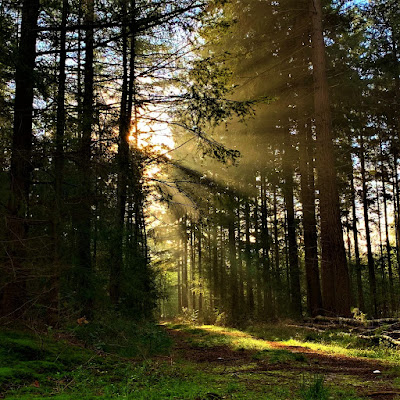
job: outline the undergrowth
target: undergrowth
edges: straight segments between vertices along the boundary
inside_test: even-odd
[[[96,349],[109,353],[117,354],[124,357],[139,357],[146,358],[156,354],[166,354],[170,348],[172,343],[170,338],[162,328],[151,322],[146,322],[136,323],[131,321],[118,318],[109,320],[103,318],[86,324],[78,325],[70,329],[70,330],[77,338]]]

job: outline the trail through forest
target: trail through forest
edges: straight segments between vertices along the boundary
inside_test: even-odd
[[[400,399],[400,388],[396,383],[399,371],[392,364],[375,360],[329,353],[311,349],[305,346],[292,346],[279,341],[262,340],[240,331],[224,330],[219,330],[220,340],[213,332],[213,328],[173,329],[167,327],[168,334],[172,337],[174,344],[171,354],[171,363],[181,359],[197,364],[199,369],[211,374],[219,373],[231,376],[232,380],[245,385],[250,391],[257,387],[264,387],[267,394],[273,386],[278,387],[282,386],[288,388],[290,392],[294,392],[312,377],[317,380],[321,379],[328,388],[335,390],[339,388],[345,392],[338,396],[330,396],[326,398],[356,399],[361,398],[382,399]],[[234,348],[236,339],[259,342],[266,347],[264,351],[257,350],[257,344],[253,349],[237,344]],[[354,392],[355,397],[349,393]]]
[[[283,323],[253,325],[241,330],[213,325],[195,325],[191,322],[179,320],[145,327],[134,326],[131,331],[117,326],[110,327],[109,335],[105,338],[103,325],[101,335],[99,326],[91,322],[68,333],[0,330],[0,397],[9,400],[116,400],[320,400],[400,400],[400,356],[396,348],[389,348],[386,341],[377,345],[341,330],[315,333]]]

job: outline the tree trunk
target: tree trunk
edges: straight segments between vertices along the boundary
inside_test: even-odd
[[[394,177],[393,182],[393,192],[394,200],[393,198],[394,208],[395,219],[396,247],[396,255],[398,275],[400,282],[400,219],[399,215],[400,213],[400,199],[399,190],[398,167],[398,159],[397,152],[394,152],[393,157],[393,173]]]
[[[190,256],[191,278],[191,286],[190,284],[191,289],[190,291],[191,295],[190,297],[191,301],[189,303],[189,308],[192,310],[196,310],[196,291],[195,266],[195,227],[193,223],[193,221],[191,221],[190,228]]]
[[[187,219],[185,215],[182,220],[182,225],[181,229],[183,248],[182,271],[182,308],[188,309],[189,305],[188,282],[188,267],[187,263],[188,257],[187,251],[188,253],[187,244],[188,240],[187,231]]]
[[[251,254],[250,231],[250,206],[249,201],[250,200],[246,199],[245,204],[245,254],[247,285],[246,295],[247,299],[247,310],[249,314],[250,320],[254,315],[255,306],[254,302],[253,273],[252,258]]]
[[[131,116],[128,111],[128,44],[127,21],[127,1],[122,1],[122,36],[123,76],[121,92],[118,145],[117,162],[118,169],[117,178],[117,205],[115,226],[111,241],[110,256],[111,260],[110,267],[110,287],[109,289],[111,302],[117,307],[120,299],[121,294],[122,272],[124,267],[123,252],[123,236],[125,221],[127,194],[127,182],[129,171],[129,146],[128,139],[131,121]]]
[[[241,236],[242,238],[241,227],[241,223],[240,200],[237,203],[237,222],[236,226],[237,230],[237,258],[238,280],[238,311],[239,315],[245,315],[246,305],[244,290],[245,279],[244,274],[242,255],[242,243]]]
[[[321,313],[322,309],[322,300],[320,282],[318,259],[317,226],[316,228],[315,201],[314,174],[311,128],[311,121],[309,121],[307,126],[303,125],[299,126],[300,145],[300,157],[301,191],[301,199],[303,211],[304,244],[305,256],[305,262],[307,289],[307,295],[308,309],[311,315],[315,316]]]
[[[54,269],[49,296],[50,305],[49,322],[53,324],[58,320],[59,298],[59,291],[60,267],[61,259],[60,248],[62,236],[62,228],[63,190],[64,154],[64,139],[66,118],[65,107],[66,75],[66,61],[67,57],[66,48],[66,28],[68,13],[68,0],[63,0],[62,17],[60,36],[60,51],[58,80],[57,107],[57,120],[55,138],[55,143],[56,147],[54,157],[54,169],[55,173],[54,188],[55,193],[54,214]]]
[[[389,296],[391,308],[392,315],[396,310],[394,295],[394,288],[393,271],[391,255],[391,247],[389,233],[388,212],[387,201],[386,182],[385,178],[387,175],[383,162],[383,156],[382,143],[380,143],[381,159],[381,171],[382,187],[383,195],[384,217],[385,232],[386,246],[386,254],[388,270],[389,280]]]
[[[94,32],[93,28],[94,16],[94,0],[85,0],[83,5],[84,9],[85,39],[84,88],[82,111],[81,135],[78,165],[80,178],[79,193],[80,197],[76,212],[75,221],[75,228],[77,233],[76,244],[77,249],[76,262],[76,289],[78,302],[82,307],[82,312],[88,317],[92,316],[93,306],[93,277],[91,253],[91,227],[92,217],[91,213],[92,197],[91,142],[92,144],[92,130],[94,122]]]
[[[373,256],[371,243],[369,223],[368,202],[368,196],[366,178],[365,164],[364,143],[363,135],[360,135],[360,159],[361,167],[362,189],[362,197],[364,217],[365,229],[366,240],[367,248],[368,270],[369,274],[370,294],[371,314],[372,312],[373,317],[377,318],[377,299],[375,269],[374,260]]]
[[[177,292],[178,302],[177,300],[178,306],[178,316],[182,311],[182,269],[183,265],[182,258],[183,258],[182,251],[182,238],[178,236],[177,242],[178,240],[178,251],[179,257],[177,263]]]
[[[271,270],[270,259],[269,255],[270,245],[268,226],[267,194],[266,185],[266,177],[263,172],[261,175],[261,227],[260,237],[261,247],[261,252],[262,256],[261,261],[262,274],[263,294],[263,317],[266,318],[274,316],[274,311],[272,303]]]
[[[289,253],[290,282],[291,298],[291,313],[294,318],[299,318],[302,314],[302,310],[300,284],[300,275],[298,255],[298,249],[296,233],[296,226],[294,204],[294,194],[293,165],[295,162],[295,152],[292,143],[291,134],[289,129],[285,127],[284,138],[283,173],[285,181],[283,187],[283,191],[285,202],[288,237]]]
[[[236,254],[235,226],[235,215],[233,210],[231,210],[228,219],[228,243],[229,253],[230,275],[230,318],[233,323],[237,323],[239,315],[238,305],[239,299],[238,273]],[[232,198],[232,207],[235,207],[235,202]]]
[[[33,135],[32,130],[33,119],[34,75],[36,53],[37,25],[39,10],[39,0],[24,0],[22,8],[21,35],[19,45],[16,65],[15,84],[14,117],[11,162],[11,190],[7,222],[8,240],[7,251],[10,261],[4,272],[6,284],[2,289],[2,295],[0,299],[0,315],[15,317],[22,314],[25,309],[27,300],[27,273],[24,263],[26,255],[26,240],[28,228],[27,217],[32,167],[31,163]]]
[[[350,287],[340,214],[339,196],[337,187],[335,159],[331,121],[331,115],[329,93],[326,71],[325,49],[322,24],[322,9],[320,0],[309,0],[312,22],[312,53],[314,88],[314,101],[315,119],[317,134],[317,151],[316,164],[318,176],[318,182],[320,206],[321,232],[321,246],[322,250],[321,261],[323,300],[324,308],[328,314],[350,316]]]
[[[354,246],[356,265],[356,270],[357,292],[358,307],[361,311],[365,311],[364,295],[362,283],[361,264],[359,250],[358,237],[357,218],[355,197],[354,178],[354,170],[351,175],[351,192],[352,214],[352,227],[354,239]]]
[[[197,245],[198,263],[199,286],[198,307],[199,312],[200,316],[202,316],[203,310],[203,300],[204,302],[203,295],[203,270],[202,249],[202,228],[200,224],[199,223],[198,230],[198,241]]]
[[[387,298],[387,286],[385,268],[385,263],[383,251],[383,247],[382,228],[381,218],[380,201],[381,201],[380,196],[378,185],[378,181],[379,180],[375,179],[375,185],[377,206],[378,228],[379,241],[380,259],[381,279],[382,279],[380,287],[381,289],[380,296],[381,304],[379,304],[379,308],[380,312],[384,316],[386,316],[388,311]],[[378,171],[378,166],[375,162],[375,171]]]
[[[256,297],[257,315],[259,319],[263,319],[264,315],[263,314],[262,293],[262,289],[263,285],[260,255],[260,242],[261,242],[260,238],[259,219],[258,214],[259,216],[259,205],[258,194],[255,198],[254,217],[255,253],[255,258],[256,280]],[[257,180],[255,185],[258,185]]]
[[[219,274],[218,249],[218,238],[217,225],[215,221],[212,230],[212,258],[213,284],[213,300],[214,308],[218,310],[220,306],[220,301],[221,295],[219,291],[220,285],[219,278],[220,274]]]
[[[229,281],[226,264],[225,239],[225,230],[221,224],[220,229],[220,266],[219,289],[218,291],[220,295],[221,309],[222,311],[229,310],[228,295],[227,291],[229,290]]]

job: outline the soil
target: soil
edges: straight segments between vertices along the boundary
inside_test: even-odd
[[[278,362],[272,362],[267,359],[258,360],[254,358],[256,351],[242,350],[233,350],[227,346],[197,347],[191,345],[189,340],[193,337],[190,333],[168,329],[169,334],[175,343],[172,354],[172,360],[181,358],[196,363],[206,363],[213,366],[220,365],[230,366],[229,373],[234,374],[248,373],[263,374],[272,374],[276,376],[279,371],[285,372],[281,376],[293,379],[293,375],[298,373],[300,377],[306,373],[325,376],[325,381],[335,384],[347,379],[357,382],[352,384],[359,396],[379,400],[392,400],[400,398],[400,389],[396,388],[393,381],[400,373],[393,373],[393,367],[389,364],[370,359],[334,355],[309,349],[305,347],[285,345],[279,342],[266,341],[273,349],[284,350],[301,355],[302,363],[294,360]],[[241,369],[245,364],[250,365],[248,369]],[[239,367],[236,372],[231,368],[235,366]],[[381,373],[374,373],[377,369]]]

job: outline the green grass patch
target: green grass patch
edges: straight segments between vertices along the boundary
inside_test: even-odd
[[[143,323],[137,323],[119,318],[114,319],[103,318],[85,325],[77,326],[72,329],[74,335],[82,341],[99,350],[109,353],[117,354],[124,357],[134,357],[147,358],[157,354],[167,354],[172,344],[171,340],[165,330],[151,322]]]
[[[327,353],[344,355],[348,356],[369,358],[396,364],[400,364],[400,351],[389,347],[384,343],[375,343],[366,339],[358,338],[356,334],[349,333],[336,330],[320,333],[298,328],[291,327],[284,324],[277,324],[271,325],[267,324],[263,324],[249,327],[246,331],[253,336],[263,339],[273,341],[278,341],[285,345],[292,346],[300,346]]]
[[[0,392],[8,399],[31,400],[48,399],[63,400],[116,399],[139,400],[209,400],[213,399],[250,400],[359,400],[354,388],[364,388],[375,383],[368,383],[354,376],[318,376],[305,372],[298,376],[303,367],[292,369],[287,366],[305,362],[305,355],[281,349],[272,348],[269,343],[240,330],[217,327],[181,325],[173,327],[183,332],[189,345],[196,348],[221,346],[227,346],[234,350],[252,351],[253,357],[244,357],[242,362],[232,364],[199,362],[180,359],[179,352],[163,357],[153,355],[171,351],[163,338],[164,330],[156,327],[154,332],[150,326],[143,326],[137,331],[122,324],[123,351],[119,354],[136,354],[135,358],[128,358],[113,354],[96,353],[95,351],[60,340],[54,340],[51,335],[37,335],[20,332],[4,331],[0,334]],[[93,344],[102,344],[101,349],[113,349],[103,338],[113,339],[111,333],[116,331],[106,329],[107,335],[98,331],[106,328],[102,325],[88,325],[75,330],[81,339],[86,338]],[[395,365],[387,373],[387,377],[396,380],[399,373],[399,368]],[[142,343],[142,354],[134,350]],[[299,336],[287,343],[301,342]],[[308,342],[314,346],[319,342]],[[268,369],[269,363],[275,367]]]
[[[72,346],[68,343],[64,341],[56,341],[44,335],[42,336],[25,333],[10,331],[2,331],[0,335],[0,392],[3,392],[26,386],[35,387],[35,384],[45,376],[46,380],[45,385],[59,374],[63,372],[72,370],[76,365],[80,365],[85,363],[95,356],[92,352],[86,349]]]
[[[290,352],[286,350],[261,350],[253,355],[253,359],[258,360],[266,360],[270,363],[277,363],[298,362],[305,362],[306,358],[303,354]]]

